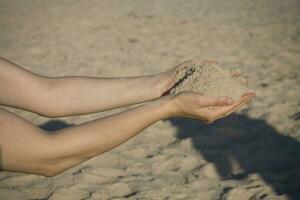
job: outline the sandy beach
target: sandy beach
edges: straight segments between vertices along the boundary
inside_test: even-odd
[[[300,2],[296,0],[258,0],[248,1],[230,0],[224,1],[210,0],[151,0],[91,0],[87,1],[73,0],[29,0],[25,1],[11,0],[0,0],[0,56],[18,64],[31,71],[47,76],[93,76],[110,77],[131,76],[151,74],[167,70],[182,61],[194,58],[217,60],[224,69],[240,68],[248,78],[250,87],[256,91],[256,97],[248,107],[229,117],[210,125],[205,125],[196,120],[175,118],[158,122],[124,144],[109,152],[98,156],[54,177],[0,171],[0,200],[99,200],[118,199],[163,200],[300,200]],[[128,109],[124,108],[95,114],[54,119],[45,118],[32,113],[15,109],[2,107],[13,112],[40,127],[50,131],[82,123]]]

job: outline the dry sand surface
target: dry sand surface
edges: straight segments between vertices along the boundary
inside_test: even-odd
[[[50,76],[78,75],[101,76],[128,76],[154,73],[166,70],[183,60],[192,58],[215,59],[224,69],[241,68],[249,79],[249,84],[256,92],[256,98],[249,107],[230,117],[210,125],[203,125],[197,121],[177,118],[158,122],[125,144],[107,153],[96,157],[53,178],[19,173],[0,172],[0,200],[35,199],[63,200],[98,199],[156,199],[246,200],[250,199],[279,200],[300,200],[300,16],[300,2],[296,0],[254,0],[250,1],[230,0],[223,1],[211,0],[151,0],[109,0],[105,1],[49,0],[0,0],[0,55],[37,73]],[[44,118],[28,112],[11,109],[12,111],[47,130],[52,130],[98,118],[116,111],[63,118],[55,120]]]

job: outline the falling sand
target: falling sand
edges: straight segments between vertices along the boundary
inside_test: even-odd
[[[220,67],[216,62],[210,61],[200,61],[195,60],[182,63],[182,67],[177,71],[175,76],[176,82],[175,86],[171,89],[170,94],[176,94],[183,91],[192,91],[201,93],[203,96],[212,97],[223,96],[227,96],[235,100],[245,93],[252,91],[243,81],[243,77],[239,76],[237,77],[233,76],[231,71],[225,70]]]

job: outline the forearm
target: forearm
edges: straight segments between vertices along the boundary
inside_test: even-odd
[[[172,112],[172,105],[169,96],[149,103],[131,110],[101,119],[90,122],[77,126],[62,130],[52,136],[52,146],[56,146],[51,151],[51,155],[49,155],[51,166],[53,166],[52,174],[54,175],[80,163],[88,159],[105,152],[125,142],[137,134],[144,129],[161,119],[169,117]]]
[[[80,77],[72,77],[52,78],[48,96],[45,101],[44,105],[47,105],[48,113],[53,116],[64,116],[69,115],[84,114],[107,110],[124,106],[143,102],[155,99],[161,96],[170,81],[168,80],[166,76],[160,75],[153,75],[151,76],[132,77],[124,78],[102,78]]]
[[[52,176],[57,174],[88,159],[111,149],[123,143],[160,119],[167,118],[173,116],[181,116],[195,118],[207,123],[210,123],[237,110],[248,102],[254,97],[254,93],[245,94],[238,100],[234,102],[229,102],[230,99],[225,97],[213,98],[206,98],[197,93],[190,92],[172,96],[167,96],[128,111],[66,129],[61,130],[55,133],[49,134],[11,113],[0,109],[0,151],[1,155],[0,164],[0,169],[41,174]],[[211,106],[217,106],[219,107],[211,110]]]
[[[48,89],[49,83],[47,78],[33,73],[23,68],[0,57],[0,104],[3,105],[20,108],[25,110],[34,111],[32,112],[39,111],[37,110],[43,106],[46,107],[48,106],[44,104],[39,100],[46,98],[46,94],[48,93]]]
[[[57,117],[81,114],[93,113],[110,109],[152,100],[161,96],[163,92],[167,90],[172,83],[172,76],[168,73],[162,73],[154,75],[136,77],[120,78],[74,77],[63,77],[53,78],[41,76],[33,73],[19,66],[4,59],[0,58],[0,104],[31,111],[49,117]]]
[[[0,163],[0,169],[11,171],[23,172],[41,174],[48,176],[53,176],[86,160],[109,150],[123,143],[160,119],[170,117],[173,106],[169,96],[146,104],[142,106],[117,114],[108,117],[58,131],[50,134],[36,127],[19,117],[9,112],[0,109],[0,152],[1,156]]]

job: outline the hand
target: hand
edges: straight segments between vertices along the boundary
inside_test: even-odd
[[[248,84],[248,80],[247,77],[243,76],[242,75],[242,71],[238,69],[234,70],[231,70],[231,76],[235,78],[242,83],[247,85]]]
[[[192,64],[193,62],[193,60],[187,60],[185,61],[184,61],[176,65],[175,67],[168,71],[163,73],[168,80],[164,93],[168,93],[170,89],[174,86],[176,82],[176,78],[175,77],[178,72],[179,71]]]
[[[239,100],[234,101],[230,98],[226,97],[208,98],[203,96],[198,93],[194,92],[183,92],[173,96],[173,109],[172,116],[178,116],[198,119],[205,123],[211,123],[218,119],[225,117],[236,111],[251,100],[255,95],[254,93],[247,93],[242,96]],[[214,108],[211,107],[214,106]]]

